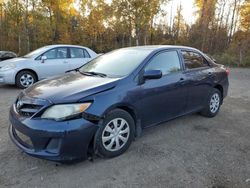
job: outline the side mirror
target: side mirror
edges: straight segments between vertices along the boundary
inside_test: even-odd
[[[46,59],[47,61],[47,56],[41,56],[41,58],[42,62],[40,63],[44,63],[45,61]]]
[[[162,76],[162,71],[158,70],[148,70],[144,72],[143,77],[145,79],[160,79]]]

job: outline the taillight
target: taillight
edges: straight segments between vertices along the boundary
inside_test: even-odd
[[[226,68],[226,73],[228,77],[230,73],[230,72],[229,68]]]

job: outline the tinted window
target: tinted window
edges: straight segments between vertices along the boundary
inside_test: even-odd
[[[96,72],[105,74],[109,76],[120,77],[125,76],[131,73],[134,69],[138,67],[143,60],[147,57],[152,50],[148,49],[140,49],[142,50],[134,49],[128,49],[124,48],[126,49],[121,49],[110,52],[105,54],[98,57],[81,67],[80,71],[83,72]]]
[[[181,69],[178,54],[176,51],[167,51],[169,52],[165,52],[161,53],[154,57],[153,58],[150,63],[146,66],[145,70],[161,70],[163,75],[169,74],[169,73],[178,71]]]
[[[72,58],[90,58],[89,54],[88,53],[85,49],[77,48],[70,48],[71,59]]]
[[[208,66],[206,62],[205,61],[202,56],[197,53],[194,52],[182,51],[182,53],[184,60],[186,69],[191,69],[203,67]]]
[[[62,59],[67,58],[67,48],[57,48],[50,50],[44,53],[43,56],[46,56],[48,60],[49,59]]]

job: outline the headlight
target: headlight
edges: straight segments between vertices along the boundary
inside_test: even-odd
[[[17,66],[16,65],[11,63],[6,65],[4,65],[1,69],[0,67],[0,71],[6,71],[12,69],[13,69]]]
[[[79,104],[71,104],[59,105],[55,105],[49,108],[42,114],[41,118],[46,119],[53,119],[57,121],[61,121],[64,120],[69,119],[80,114],[86,110],[91,104],[92,103],[81,103]]]

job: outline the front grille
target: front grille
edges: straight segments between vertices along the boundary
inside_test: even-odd
[[[21,116],[27,117],[31,117],[32,116],[40,110],[43,106],[44,105],[32,104],[31,104],[24,102],[17,101],[16,106],[16,108],[18,112]]]
[[[26,95],[25,94],[23,91],[18,97],[15,103],[15,106],[16,110],[20,116],[27,117],[31,117],[38,113],[43,108],[50,105],[51,104],[50,101],[43,99],[37,98],[33,98]]]

